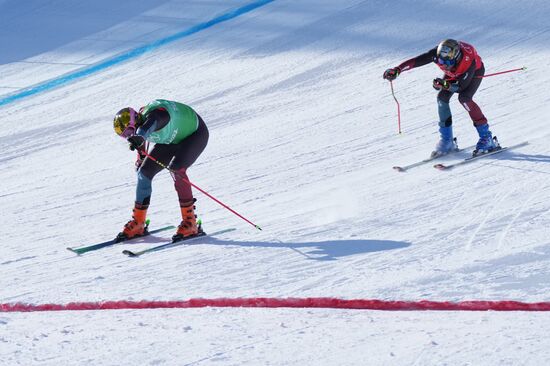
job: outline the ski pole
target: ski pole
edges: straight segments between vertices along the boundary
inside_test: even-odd
[[[394,91],[393,84],[392,80],[390,80],[390,84],[391,90],[392,95],[397,105],[398,124],[398,133],[400,134],[402,133],[401,129],[400,110],[400,105],[395,95]]]
[[[169,171],[173,174],[178,177],[186,183],[198,190],[231,212],[253,226],[258,230],[262,230],[261,228],[225,204],[211,195],[207,192],[188,180],[181,176],[176,171],[171,169],[167,166],[153,157],[146,151],[142,151],[146,156],[163,168]]]
[[[508,73],[519,71],[523,71],[527,69],[526,67],[520,67],[522,68],[518,68],[494,73],[481,76],[476,77],[479,78],[484,78],[499,75],[503,74]]]

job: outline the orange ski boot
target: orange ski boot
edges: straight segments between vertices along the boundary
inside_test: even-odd
[[[147,231],[146,216],[147,211],[147,207],[136,204],[135,208],[133,209],[133,213],[132,220],[128,221],[125,225],[123,231],[119,234],[119,238],[129,239],[145,235]]]
[[[193,200],[181,206],[182,221],[178,227],[176,234],[171,238],[174,242],[182,239],[187,237],[194,236],[203,232],[201,228],[197,223],[197,217],[194,212],[195,206],[194,207],[195,198]]]

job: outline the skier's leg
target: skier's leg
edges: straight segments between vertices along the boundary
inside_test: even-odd
[[[483,79],[478,76],[483,76],[485,71],[483,66],[478,70],[477,70],[474,77],[468,87],[460,93],[458,98],[460,102],[469,114],[478,133],[479,137],[478,143],[476,145],[476,152],[473,153],[491,151],[497,147],[493,139],[491,131],[489,129],[489,125],[486,118],[478,105],[473,100],[473,96],[477,91]]]
[[[174,178],[175,186],[178,196],[181,210],[182,220],[175,235],[173,236],[173,240],[177,240],[187,236],[196,235],[199,231],[194,210],[195,208],[194,204],[196,200],[194,199],[191,187],[188,183],[187,169],[195,162],[205,148],[207,144],[209,136],[208,128],[200,116],[198,116],[199,122],[199,126],[196,132],[182,141],[181,143],[177,145],[177,150],[170,166],[174,171]]]
[[[198,158],[205,148],[208,142],[209,136],[208,128],[200,116],[198,116],[199,122],[199,126],[196,132],[191,135],[175,146],[176,147],[173,160],[170,165],[170,168],[176,172],[174,182],[175,180],[175,188],[178,194],[180,205],[185,205],[193,201],[193,196],[191,186],[182,179],[188,180],[186,171]]]
[[[441,90],[437,96],[438,109],[439,121],[439,127],[452,127],[452,115],[449,104],[451,98],[453,93],[446,90]]]
[[[136,203],[145,206],[149,206],[152,189],[152,181],[155,175],[164,169],[162,166],[147,157],[141,166],[138,171],[137,178],[138,178],[136,192]],[[161,144],[156,144],[150,152],[149,155],[150,155],[164,165],[168,165],[171,159],[174,157],[175,145]]]
[[[456,147],[453,137],[452,124],[452,116],[449,104],[450,99],[454,93],[442,89],[438,94],[437,100],[438,106],[439,124],[439,130],[440,138],[432,154],[433,157],[444,155],[457,148]]]
[[[468,87],[459,93],[458,99],[461,104],[466,110],[469,114],[473,122],[476,127],[487,123],[487,120],[480,108],[473,100],[473,96],[477,91],[483,79],[478,76],[483,76],[485,71],[483,66],[478,70],[477,70],[473,78]]]
[[[123,236],[130,238],[144,234],[146,225],[145,223],[147,210],[150,202],[150,198],[152,190],[152,178],[163,168],[147,157],[137,172],[137,181],[135,205],[133,211],[132,219],[126,223],[122,232]],[[169,145],[158,144],[152,150],[149,154],[167,165],[172,157]]]

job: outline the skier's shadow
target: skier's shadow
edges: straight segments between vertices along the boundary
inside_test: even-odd
[[[228,246],[249,247],[290,249],[311,260],[331,261],[339,258],[354,255],[400,249],[409,247],[412,243],[387,240],[335,240],[315,242],[248,242],[224,240],[208,237],[195,242],[192,244],[198,244]]]
[[[496,162],[500,162],[502,165],[512,169],[514,169],[522,171],[535,172],[546,174],[550,174],[549,172],[541,170],[537,170],[530,166],[514,167],[503,164],[506,161],[525,161],[537,163],[537,162],[546,163],[550,163],[550,156],[546,155],[536,154],[537,155],[532,154],[528,154],[514,153],[507,156],[497,158]]]
[[[526,161],[537,162],[550,163],[550,156],[537,154],[538,155],[528,154],[523,154],[517,153],[519,154],[512,154],[505,159],[507,160]]]

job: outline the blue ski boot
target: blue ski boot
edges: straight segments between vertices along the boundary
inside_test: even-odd
[[[479,135],[479,139],[476,145],[476,148],[473,153],[473,156],[475,156],[493,151],[494,150],[500,148],[500,146],[497,141],[495,136],[493,139],[493,137],[488,124],[484,124],[480,126],[476,126],[477,131]]]
[[[440,127],[439,129],[440,135],[440,139],[436,145],[434,150],[431,154],[431,158],[436,158],[458,150],[458,147],[456,141],[453,137],[452,125],[448,127]]]

